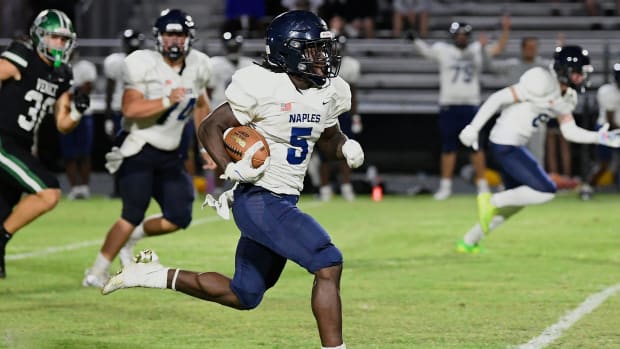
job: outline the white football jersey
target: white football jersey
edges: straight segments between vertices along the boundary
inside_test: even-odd
[[[348,83],[351,84],[357,84],[360,78],[361,72],[361,66],[360,62],[356,59],[352,57],[348,56],[343,56],[340,68],[338,75]]]
[[[443,42],[437,42],[430,46],[420,39],[414,41],[419,53],[425,57],[435,60],[439,64],[440,86],[439,105],[478,105],[480,102],[480,76],[483,65],[482,48],[480,42],[474,42],[470,44],[462,50],[452,44]]]
[[[577,92],[569,87],[562,96],[560,89],[560,85],[554,72],[546,68],[536,67],[525,72],[518,83],[510,87],[519,101],[508,106],[502,111],[493,128],[490,135],[490,140],[497,144],[521,146],[526,144],[533,133],[538,131],[540,125],[545,124],[552,118],[572,113],[577,103]]]
[[[264,175],[256,184],[275,193],[298,195],[302,191],[304,177],[315,144],[325,129],[337,124],[339,115],[349,110],[351,106],[351,94],[349,86],[341,77],[332,78],[328,85],[320,89],[312,88],[305,90],[297,90],[286,73],[275,73],[259,66],[255,65],[237,71],[233,76],[232,82],[226,90],[226,97],[236,117],[241,124],[251,124],[264,135],[270,148],[271,162]]]
[[[599,107],[599,113],[598,124],[602,125],[608,122],[606,114],[607,111],[614,111],[614,120],[616,124],[620,124],[620,90],[615,83],[609,83],[602,86],[598,89],[597,95],[597,99]]]
[[[224,56],[216,56],[211,58],[212,69],[213,73],[209,82],[208,86],[211,90],[211,104],[214,108],[226,101],[225,90],[230,83],[234,72],[242,68],[244,68],[253,64],[253,60],[248,57],[239,57],[238,65],[234,65],[231,61]]]
[[[200,94],[204,93],[212,72],[209,57],[202,52],[192,49],[185,59],[185,64],[181,72],[176,71],[166,63],[159,52],[152,50],[137,50],[126,57],[123,72],[125,83],[125,88],[138,89],[146,99],[159,99],[169,95],[172,89],[179,87],[185,87],[185,98],[182,102],[172,105],[160,115],[149,119],[135,120],[123,119],[123,129],[131,133],[138,138],[161,150],[173,150],[178,147],[185,122],[192,119],[194,107]]]
[[[116,82],[112,97],[111,104],[111,109],[114,111],[121,111],[121,106],[122,96],[124,88],[123,67],[126,54],[124,53],[113,53],[106,57],[103,63],[103,71],[106,78],[113,80]]]

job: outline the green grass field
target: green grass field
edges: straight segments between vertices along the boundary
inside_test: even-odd
[[[328,203],[315,202],[310,196],[301,199],[300,207],[325,226],[346,257],[342,286],[345,340],[349,349],[392,348],[510,348],[528,342],[583,302],[589,296],[620,282],[618,236],[620,201],[616,195],[600,195],[590,202],[581,202],[572,194],[561,195],[549,204],[525,209],[484,241],[484,253],[473,256],[456,254],[454,244],[476,219],[475,197],[460,195],[440,203],[428,197],[387,197],[379,204],[362,197],[353,204],[338,200]],[[8,245],[8,278],[0,281],[0,348],[280,348],[321,348],[310,306],[311,275],[290,262],[277,285],[267,293],[259,309],[241,312],[165,290],[130,289],[103,296],[97,290],[81,288],[82,274],[92,263],[107,229],[118,216],[121,202],[100,198],[87,201],[63,201],[55,210],[21,231]],[[232,275],[234,250],[238,234],[234,223],[218,219],[213,210],[200,211],[197,201],[193,225],[187,231],[141,241],[138,248],[152,247],[165,265],[203,271],[214,270]],[[547,348],[620,348],[620,296],[613,295],[567,330]]]

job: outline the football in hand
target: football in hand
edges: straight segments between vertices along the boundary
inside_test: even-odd
[[[252,159],[252,167],[256,168],[262,165],[270,154],[268,143],[262,134],[255,129],[245,125],[227,129],[224,134],[224,139],[225,149],[234,162],[236,162],[240,160],[248,149],[258,142],[262,142],[263,146],[255,153]]]

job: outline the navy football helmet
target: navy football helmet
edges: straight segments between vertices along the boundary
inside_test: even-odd
[[[141,49],[145,41],[145,37],[141,32],[131,29],[127,29],[123,31],[122,37],[124,50],[128,54],[136,50]]]
[[[616,63],[613,66],[614,81],[615,80],[617,86],[620,87],[620,63]]]
[[[558,81],[563,84],[571,87],[575,89],[579,92],[582,92],[587,82],[588,73],[592,73],[593,69],[591,65],[588,51],[576,45],[574,46],[570,46],[556,47],[554,55],[554,59],[553,68],[557,75]],[[583,75],[584,78],[582,82],[578,84],[574,82],[571,78],[572,73],[577,73]]]
[[[228,60],[236,64],[239,60],[241,49],[243,45],[244,39],[242,35],[238,34],[234,34],[230,32],[224,32],[221,37],[222,43],[226,56]]]
[[[307,79],[317,87],[323,86],[329,78],[337,77],[342,57],[338,53],[338,48],[333,35],[329,30],[325,21],[313,13],[308,11],[296,10],[283,13],[273,19],[266,31],[266,66],[275,71],[281,71]]]
[[[195,25],[191,16],[184,12],[178,9],[166,9],[161,12],[160,17],[158,17],[153,27],[153,34],[156,39],[156,46],[158,51],[163,55],[174,61],[188,54],[195,36]],[[164,47],[162,35],[164,33],[182,33],[187,36],[182,48],[178,45],[174,44],[169,47]]]
[[[469,43],[469,40],[472,29],[471,25],[463,22],[452,22],[449,29],[449,32],[453,39],[456,46],[462,49],[466,47]],[[458,39],[457,36],[459,34],[465,34],[465,39]]]

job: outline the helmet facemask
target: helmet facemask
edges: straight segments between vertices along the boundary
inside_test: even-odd
[[[342,57],[339,54],[338,45],[334,39],[329,38],[310,41],[303,41],[295,39],[291,39],[287,43],[291,48],[301,53],[297,67],[297,74],[309,80],[317,87],[324,85],[328,79],[337,77],[339,72]]]

